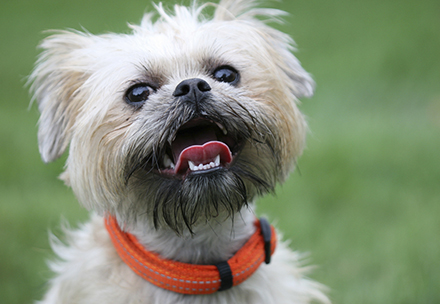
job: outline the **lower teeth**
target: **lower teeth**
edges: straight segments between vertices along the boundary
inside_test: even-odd
[[[221,166],[220,165],[220,155],[218,155],[215,159],[215,161],[213,161],[208,164],[199,164],[197,167],[192,161],[188,161],[188,165],[191,171],[198,171],[205,170],[217,167]]]

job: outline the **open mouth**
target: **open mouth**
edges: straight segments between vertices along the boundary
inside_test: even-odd
[[[227,168],[229,167],[238,151],[239,145],[238,141],[231,136],[223,125],[207,119],[197,118],[186,123],[178,130],[174,139],[165,150],[162,160],[163,168],[160,169],[160,173],[183,177],[190,173],[199,173],[210,172],[222,168]]]

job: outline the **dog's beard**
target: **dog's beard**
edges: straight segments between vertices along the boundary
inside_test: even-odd
[[[231,216],[240,210],[243,206],[247,204],[247,192],[245,184],[240,176],[223,168],[210,173],[200,174],[190,174],[183,180],[164,178],[155,174],[150,174],[145,180],[138,179],[136,187],[142,186],[144,184],[146,188],[144,193],[140,193],[138,203],[146,203],[147,212],[152,212],[154,223],[157,228],[166,225],[179,234],[186,228],[191,232],[194,225],[201,221],[205,221],[223,215]]]
[[[224,108],[212,107],[210,101],[198,106],[198,111],[186,105],[181,105],[181,111],[165,112],[163,117],[167,117],[163,133],[154,135],[160,139],[155,141],[150,153],[145,153],[145,146],[136,141],[136,145],[129,149],[130,155],[126,159],[126,181],[128,190],[134,197],[131,202],[136,205],[125,209],[126,216],[132,219],[137,219],[139,214],[144,210],[144,214],[153,220],[156,229],[167,226],[180,235],[186,228],[192,233],[194,226],[214,218],[221,220],[232,217],[250,202],[256,196],[273,190],[279,174],[280,162],[277,157],[278,153],[273,149],[276,139],[261,118],[257,119],[241,105],[235,108],[229,105]],[[183,176],[174,176],[160,173],[160,156],[164,151],[166,143],[172,136],[172,130],[177,130],[184,123],[200,116],[199,111],[203,111],[203,118],[223,123],[228,126],[236,141],[240,141],[240,150],[234,157],[233,163],[228,168],[220,167],[208,172],[191,172]],[[220,109],[224,115],[219,115]]]
[[[264,175],[253,172],[259,170],[256,166],[244,169],[240,165],[236,164],[229,169],[221,168],[211,172],[194,174],[189,174],[184,180],[164,177],[157,173],[137,172],[131,179],[129,187],[137,193],[136,202],[137,206],[132,211],[145,210],[145,213],[151,214],[156,228],[167,226],[180,235],[185,228],[191,232],[194,226],[201,222],[206,222],[213,218],[224,219],[228,217],[232,217],[244,207],[257,194],[261,194],[273,190],[274,184],[267,180]],[[263,166],[258,166],[261,170]]]

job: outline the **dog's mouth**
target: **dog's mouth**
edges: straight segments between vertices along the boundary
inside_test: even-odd
[[[220,123],[202,118],[198,118],[190,121],[181,126],[176,133],[174,140],[165,148],[164,153],[161,157],[163,167],[159,169],[160,174],[172,175],[178,177],[184,177],[191,173],[197,174],[215,171],[221,168],[229,168],[239,151],[240,145],[239,141],[229,134],[226,128]]]

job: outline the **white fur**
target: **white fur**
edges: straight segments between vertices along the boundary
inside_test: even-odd
[[[154,304],[180,303],[185,304],[228,304],[232,303],[273,304],[305,304],[314,301],[329,303],[328,299],[322,292],[322,286],[304,277],[309,270],[300,266],[300,255],[290,250],[284,241],[279,242],[270,264],[263,264],[247,281],[229,290],[208,295],[182,295],[153,286],[135,274],[118,257],[103,225],[103,219],[94,214],[90,222],[82,226],[79,230],[68,233],[68,245],[63,245],[58,241],[54,242],[54,249],[61,260],[51,264],[51,268],[58,275],[51,281],[51,288],[40,304],[85,304],[98,303],[127,304],[131,303]],[[212,253],[204,251],[204,247],[210,247],[205,242],[216,242],[218,246],[214,250],[214,255],[227,256],[244,242],[254,229],[252,224],[254,217],[253,211],[249,209],[242,212],[242,217],[235,219],[234,231],[231,231],[231,222],[217,223],[210,227],[203,227],[205,234],[196,233],[196,237],[179,238],[173,232],[167,233],[150,231],[142,235],[144,244],[154,244],[154,250],[166,257],[182,261],[200,261]]]
[[[53,247],[60,260],[50,264],[56,274],[41,304],[90,304],[94,303],[125,304],[209,303],[266,304],[274,303],[305,304],[314,301],[329,303],[320,286],[305,277],[307,268],[301,268],[298,254],[291,251],[285,243],[279,242],[271,263],[260,267],[249,279],[237,287],[210,295],[182,295],[155,287],[132,272],[119,258],[104,227],[102,215],[113,214],[122,227],[135,235],[143,245],[167,258],[183,262],[206,264],[230,258],[246,241],[254,231],[254,215],[252,202],[231,218],[223,214],[203,220],[193,227],[194,236],[187,232],[179,236],[166,226],[154,227],[150,197],[138,200],[143,189],[128,186],[123,174],[125,157],[134,149],[140,150],[146,155],[150,155],[155,143],[162,140],[160,132],[164,124],[163,111],[173,106],[172,92],[182,80],[196,77],[205,80],[212,89],[212,94],[219,108],[231,107],[234,112],[260,127],[252,136],[263,142],[270,141],[279,162],[274,167],[271,159],[261,159],[258,141],[246,145],[242,152],[251,161],[267,164],[263,176],[270,185],[283,182],[293,168],[304,146],[306,123],[296,104],[300,97],[313,95],[314,82],[292,54],[293,42],[290,37],[270,27],[255,16],[273,20],[284,13],[276,10],[254,8],[255,0],[222,0],[217,6],[213,20],[204,19],[203,8],[195,3],[189,8],[175,5],[174,15],[167,13],[161,5],[156,6],[160,19],[153,21],[153,14],[146,14],[139,26],[131,25],[133,33],[125,35],[109,34],[96,36],[88,33],[60,31],[45,39],[41,46],[44,50],[31,77],[32,87],[41,112],[39,135],[40,154],[45,162],[53,161],[69,148],[69,155],[62,178],[73,190],[81,204],[92,211],[91,221],[75,231],[67,231],[67,245],[53,238]],[[158,75],[163,84],[140,111],[135,111],[124,103],[124,93],[134,82],[145,81],[145,74]],[[212,58],[232,65],[240,71],[240,86],[236,87],[215,80],[206,73],[203,63]],[[253,200],[258,193],[250,184],[249,200]]]

